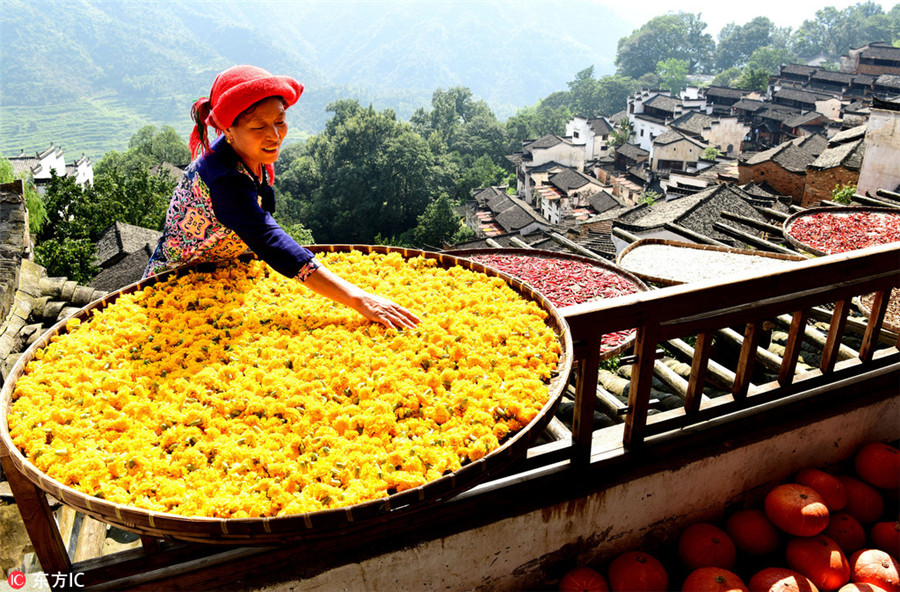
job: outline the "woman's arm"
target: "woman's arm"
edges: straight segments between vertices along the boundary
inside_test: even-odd
[[[315,292],[334,301],[347,306],[355,310],[371,321],[380,323],[390,328],[400,329],[407,328],[414,328],[420,321],[419,317],[401,306],[385,298],[366,292],[357,286],[336,275],[320,264],[319,268],[306,278],[303,284]]]

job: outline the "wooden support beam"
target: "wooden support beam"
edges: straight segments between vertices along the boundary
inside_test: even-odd
[[[805,341],[821,349],[825,348],[829,337],[806,323],[802,328]],[[859,358],[858,352],[838,341],[837,357],[837,361]],[[788,328],[792,327],[793,318],[789,315],[780,315],[775,319]]]
[[[707,379],[711,384],[724,391],[730,391],[734,383],[735,376],[732,371],[713,360],[709,358],[709,352],[705,357],[707,361],[704,370]],[[693,361],[695,358],[696,350],[681,339],[676,339],[667,340],[668,345],[669,345]],[[701,345],[699,334],[698,337],[697,348],[706,347],[710,347],[712,343],[712,335],[707,341],[706,345]],[[695,374],[692,369],[692,376]]]
[[[767,369],[773,372],[779,372],[783,364],[783,360],[780,356],[760,347],[756,347],[756,360],[762,364]],[[716,332],[718,335],[743,348],[745,344],[745,338],[732,329],[728,328],[724,328]]]
[[[673,223],[665,223],[664,228],[670,231],[684,236],[698,243],[716,246],[730,247],[731,246],[706,235],[698,233],[683,226]]]
[[[606,261],[602,256],[574,242],[555,232],[551,232],[550,236],[553,240],[562,245],[583,255],[599,260]]]
[[[640,240],[640,237],[621,228],[613,227],[611,231],[611,234],[621,239],[632,243]]]
[[[702,333],[697,336],[696,346],[692,359],[691,374],[685,396],[685,412],[688,414],[693,414],[699,411],[703,396],[703,390],[706,380],[706,376],[710,366],[710,353],[712,341],[712,335],[709,333]]]
[[[688,381],[668,367],[660,360],[655,360],[653,368],[655,376],[672,389],[673,393],[683,400],[686,398],[688,387]]]
[[[758,237],[742,231],[729,225],[720,222],[716,222],[713,227],[720,231],[757,248],[767,251],[792,255],[797,255],[796,251],[787,248],[762,239]]]
[[[864,206],[890,208],[900,208],[900,203],[868,196],[858,195],[859,194],[852,196],[852,201]]]
[[[761,213],[765,214],[770,217],[782,222],[788,218],[789,214],[771,208],[763,207],[757,207],[756,209]]]
[[[515,236],[511,236],[509,240],[512,243],[521,248],[529,249],[533,249],[533,247],[521,239]]]
[[[504,248],[498,242],[489,237],[485,239],[485,243],[489,246],[493,248]]]
[[[846,322],[846,329],[860,335],[864,335],[867,328],[867,323],[848,316]],[[828,323],[832,322],[833,316],[832,312],[820,307],[814,307],[809,310],[811,318]],[[890,346],[894,344],[897,339],[898,335],[882,326],[878,336],[879,343]]]
[[[746,225],[779,237],[783,237],[783,231],[781,227],[763,222],[744,216],[733,213],[729,211],[723,211],[719,214],[725,219],[741,223]]]

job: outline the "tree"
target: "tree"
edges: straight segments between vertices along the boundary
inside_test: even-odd
[[[187,164],[191,159],[190,150],[184,141],[171,126],[165,126],[159,131],[152,125],[146,125],[140,129],[130,138],[128,150],[124,153],[113,151],[106,153],[95,168],[95,176],[102,176],[106,174],[115,172],[123,175],[129,175],[141,170],[147,170],[164,162],[169,164],[180,165]]]
[[[722,153],[714,146],[707,146],[704,150],[700,158],[703,160],[711,161],[715,161]]]
[[[774,75],[779,73],[782,65],[794,62],[796,58],[788,49],[766,46],[755,49],[748,59],[747,63],[747,67],[765,70],[769,73]]]
[[[287,173],[275,181],[282,192],[280,212],[292,214],[283,223],[301,222],[322,242],[370,243],[377,237],[397,237],[414,228],[434,194],[449,193],[452,183],[444,169],[445,162],[433,152],[430,144],[410,124],[399,122],[391,109],[379,112],[372,107],[362,108],[357,101],[343,100],[329,105],[328,110],[334,113],[322,133],[309,139],[292,162],[286,163]],[[438,133],[421,115],[419,120],[423,130],[432,134]],[[442,95],[441,105],[449,105],[449,95]],[[436,120],[446,122],[452,119],[443,115]]]
[[[615,123],[607,141],[607,146],[616,147],[629,143],[634,133],[633,128],[633,123],[627,118],[624,117]]]
[[[674,58],[670,58],[657,63],[656,72],[660,78],[662,88],[671,91],[672,96],[676,97],[680,96],[681,91],[685,89],[687,85],[687,77],[689,65],[687,61]]]
[[[867,43],[875,41],[893,42],[900,37],[900,10],[896,6],[886,15],[879,4],[869,1],[853,5],[841,10],[828,6],[816,11],[814,18],[803,22],[792,38],[793,48],[796,53],[803,56],[811,56],[822,53],[836,61],[852,47],[859,47]]]
[[[452,204],[447,195],[442,194],[427,206],[425,210],[417,219],[417,225],[413,232],[413,239],[419,248],[442,248],[445,243],[461,242],[454,239],[460,232],[465,227],[461,219],[453,210]]]
[[[736,67],[732,67],[721,72],[714,77],[711,83],[712,85],[726,87],[732,86],[734,81],[741,75],[741,69]]]
[[[743,69],[741,74],[733,83],[733,87],[746,90],[752,90],[765,93],[768,88],[769,76],[769,72],[764,69],[748,66]]]
[[[637,78],[649,72],[655,72],[657,62],[670,58],[686,60],[688,64],[688,73],[694,73],[705,68],[715,45],[711,35],[703,32],[707,26],[698,15],[682,12],[654,17],[629,36],[619,39],[616,58],[617,74]]]
[[[741,27],[732,23],[725,26],[720,33],[719,42],[715,51],[715,61],[717,68],[721,71],[735,66],[740,67],[745,65],[754,51],[758,48],[772,45],[772,37],[777,28],[771,20],[766,17],[756,17]]]

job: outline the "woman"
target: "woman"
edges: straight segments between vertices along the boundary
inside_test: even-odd
[[[274,165],[287,130],[285,111],[299,99],[304,87],[290,76],[274,76],[260,68],[245,65],[232,67],[216,76],[209,97],[198,100],[191,109],[195,127],[191,136],[190,147],[194,158],[172,197],[162,235],[144,273],[145,277],[194,261],[215,261],[235,257],[249,248],[278,272],[297,279],[313,291],[352,308],[370,320],[397,329],[414,327],[419,321],[417,316],[391,301],[369,293],[335,275],[316,260],[312,252],[299,245],[281,229],[271,215],[275,208],[273,187]],[[218,135],[211,144],[207,135],[207,125],[213,126]]]

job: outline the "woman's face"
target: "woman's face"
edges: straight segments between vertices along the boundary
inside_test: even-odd
[[[239,116],[231,127],[225,130],[226,138],[243,161],[254,173],[260,176],[262,165],[274,163],[278,158],[280,147],[288,128],[285,117],[285,106],[280,97],[270,97],[257,104],[256,108]]]

